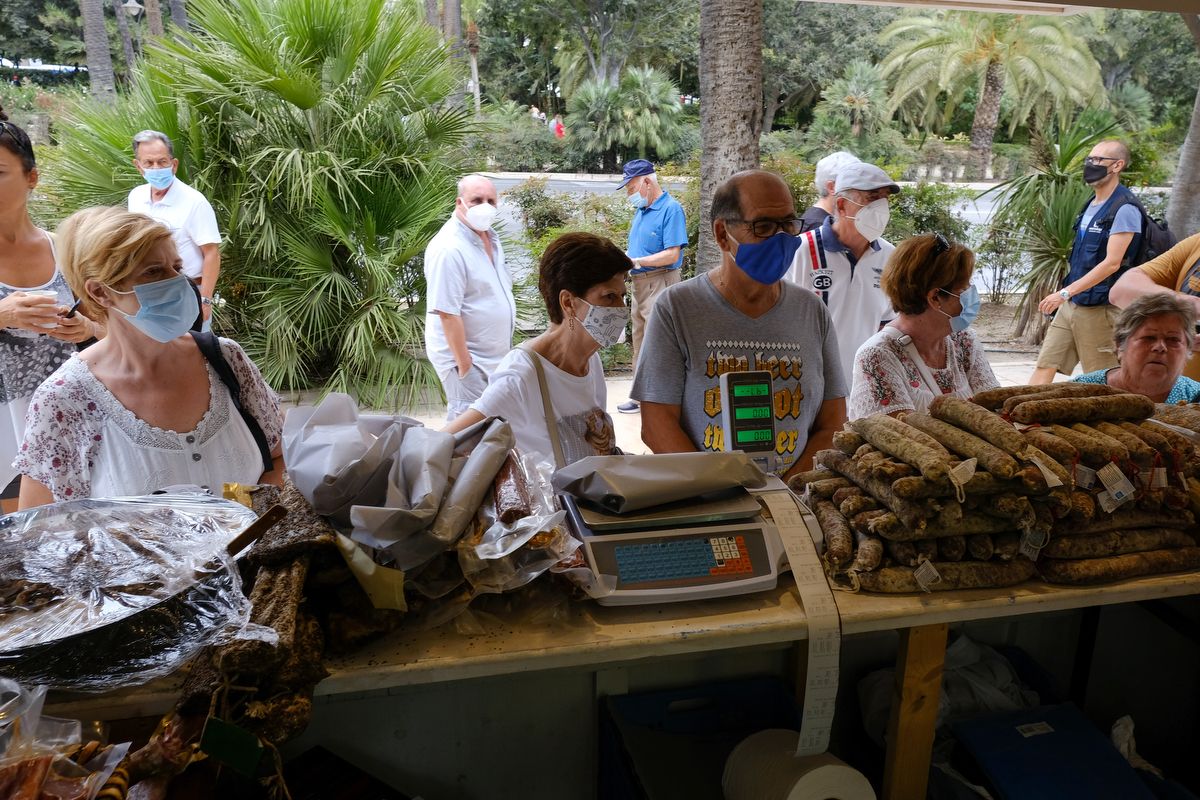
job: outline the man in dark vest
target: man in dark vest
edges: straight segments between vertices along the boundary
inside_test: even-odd
[[[1142,234],[1142,218],[1131,191],[1120,183],[1120,174],[1130,163],[1129,149],[1121,141],[1109,140],[1098,143],[1084,161],[1083,178],[1094,190],[1094,196],[1077,221],[1075,241],[1069,259],[1069,270],[1060,290],[1043,298],[1038,306],[1043,314],[1056,314],[1044,340],[1030,384],[1052,382],[1057,371],[1069,376],[1078,362],[1085,373],[1117,366],[1112,343],[1112,324],[1119,310],[1108,302],[1109,289],[1129,266],[1129,260],[1138,250],[1138,239]]]

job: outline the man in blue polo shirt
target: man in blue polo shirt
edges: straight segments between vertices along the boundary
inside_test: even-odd
[[[618,188],[624,188],[630,203],[635,209],[626,252],[633,262],[631,274],[633,300],[631,309],[633,361],[636,368],[644,334],[655,300],[669,286],[679,283],[684,247],[687,243],[686,223],[683,208],[668,192],[659,186],[653,164],[645,159],[636,159],[625,163],[623,170],[624,179]],[[617,406],[621,413],[637,413],[640,408],[636,400],[631,399]]]

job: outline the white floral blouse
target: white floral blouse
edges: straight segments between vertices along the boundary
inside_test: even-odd
[[[47,486],[56,501],[94,497],[143,495],[171,485],[199,485],[218,491],[224,482],[256,483],[263,473],[263,458],[247,426],[233,406],[227,388],[207,363],[209,407],[193,431],[177,432],[153,427],[130,412],[91,372],[86,363],[74,355],[40,385],[30,401],[25,434],[13,468]],[[238,380],[244,408],[259,422],[272,453],[278,449],[281,435],[280,401],[239,345],[229,339],[220,339],[222,352]]]
[[[888,414],[905,410],[927,410],[934,397],[934,391],[906,347],[897,340],[894,331],[884,330],[877,333],[860,347],[855,356],[847,417],[854,419],[878,413]],[[949,335],[946,340],[947,363],[944,369],[925,368],[941,394],[968,398],[980,391],[995,387],[999,384],[973,331],[969,329]]]

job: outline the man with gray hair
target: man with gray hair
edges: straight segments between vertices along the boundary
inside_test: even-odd
[[[516,314],[511,275],[507,267],[499,237],[491,227],[497,215],[498,196],[492,181],[480,175],[468,175],[459,181],[454,213],[430,242],[425,252],[424,269],[427,286],[425,332],[427,356],[438,374],[447,395],[448,420],[454,419],[482,395],[489,379],[511,347]]]
[[[816,163],[814,182],[818,197],[817,201],[800,216],[802,233],[819,228],[835,211],[834,187],[840,171],[843,167],[860,162],[857,157],[847,151],[837,151],[822,158]]]
[[[848,382],[853,380],[854,357],[859,347],[894,316],[890,301],[881,289],[881,278],[894,246],[882,236],[890,217],[889,197],[901,189],[881,167],[856,161],[841,166],[832,197],[835,212],[818,228],[800,235],[800,244],[786,277],[793,282],[816,293],[829,310],[836,326],[842,368]]]
[[[146,182],[136,187],[130,192],[127,203],[129,211],[146,215],[160,222],[170,229],[183,266],[183,273],[198,287],[204,331],[210,329],[212,304],[220,269],[220,249],[221,236],[212,206],[203,194],[175,177],[180,162],[174,157],[172,141],[165,133],[145,129],[133,137],[133,163]]]

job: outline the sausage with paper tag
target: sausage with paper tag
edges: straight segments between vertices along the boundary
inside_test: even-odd
[[[964,457],[977,459],[979,468],[1003,479],[1013,478],[1018,469],[1018,464],[1012,456],[996,447],[987,441],[954,425],[934,418],[927,414],[914,412],[904,415],[903,421],[935,438],[950,451]]]

